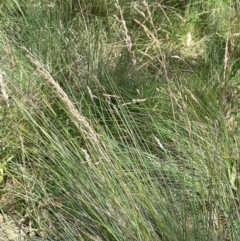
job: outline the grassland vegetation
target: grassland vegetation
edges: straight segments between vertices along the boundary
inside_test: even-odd
[[[240,66],[239,62],[240,36],[239,1],[227,0],[210,1],[138,0],[71,0],[67,1],[49,0],[40,1],[26,0],[0,1],[0,54],[1,58],[0,73],[0,186],[0,222],[4,223],[0,228],[0,240],[18,240],[20,236],[26,240],[69,240],[73,241],[88,240],[137,240],[191,241],[196,240],[240,240],[239,191],[240,186],[239,141]],[[16,233],[10,234],[10,228]],[[9,222],[9,230],[5,227]]]

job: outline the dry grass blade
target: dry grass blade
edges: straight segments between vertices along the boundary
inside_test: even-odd
[[[92,140],[94,144],[98,146],[102,146],[103,143],[100,142],[98,134],[96,133],[94,129],[89,123],[85,117],[78,111],[68,96],[59,84],[55,81],[51,75],[38,60],[35,59],[32,53],[31,53],[25,48],[23,49],[27,52],[27,56],[32,63],[36,66],[39,73],[42,77],[52,85],[61,100],[65,103],[68,108],[69,112],[73,116],[74,120],[73,121],[75,125],[81,133],[83,133]],[[82,124],[83,128],[80,126],[80,122]]]
[[[0,83],[1,93],[4,100],[6,101],[7,105],[8,106],[9,106],[8,101],[9,97],[5,88],[4,84],[4,80],[5,72],[1,71],[0,72]]]
[[[133,66],[136,66],[137,62],[137,60],[134,52],[132,48],[133,46],[131,38],[128,32],[128,29],[126,25],[126,21],[125,21],[123,16],[123,12],[119,3],[118,0],[117,0],[115,5],[118,10],[120,14],[120,20],[118,17],[118,21],[121,23],[122,27],[122,33],[124,37],[124,40],[126,44],[128,50],[131,55],[132,61]]]

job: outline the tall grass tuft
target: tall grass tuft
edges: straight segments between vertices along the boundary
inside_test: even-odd
[[[114,1],[43,1],[39,3],[30,0],[24,1],[0,2],[1,25],[0,36],[1,69],[0,76],[0,181],[1,215],[18,225],[14,237],[30,240],[167,240],[171,241],[214,240],[239,240],[239,127],[239,66],[238,62],[239,30],[238,1],[199,1]],[[7,231],[0,228],[3,237],[11,240]]]

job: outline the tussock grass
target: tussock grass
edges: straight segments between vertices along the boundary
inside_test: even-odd
[[[1,212],[14,219],[28,240],[234,240],[239,240],[239,110],[239,68],[238,63],[239,31],[238,2],[204,1],[196,3],[189,1],[66,1],[43,1],[39,4],[29,0],[1,4],[1,32],[0,45],[1,61],[0,90],[1,94],[0,109],[0,152]]]

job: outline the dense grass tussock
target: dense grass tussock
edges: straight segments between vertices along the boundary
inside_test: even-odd
[[[239,193],[240,184],[239,147],[239,98],[239,51],[240,37],[239,1],[164,1],[141,1],[109,0],[87,1],[76,0],[64,1],[25,1],[0,1],[1,26],[0,35],[1,70],[0,81],[1,98],[0,103],[0,150],[1,216],[13,220],[17,225],[19,234],[15,234],[15,240],[22,235],[27,240],[144,240],[190,240],[240,240]],[[0,228],[0,238],[12,240],[7,231]]]

